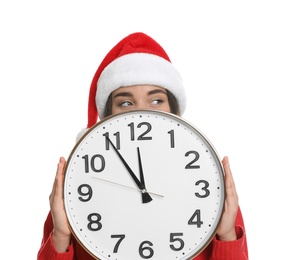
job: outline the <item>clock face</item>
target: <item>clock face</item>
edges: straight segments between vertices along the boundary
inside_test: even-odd
[[[191,259],[203,250],[212,239],[216,232],[223,210],[225,194],[223,172],[220,160],[214,148],[204,135],[192,125],[179,117],[166,112],[147,110],[122,113],[109,117],[99,122],[89,130],[76,145],[72,151],[68,160],[65,173],[64,192],[64,203],[69,224],[73,234],[85,249],[97,259],[120,260],[141,259],[162,260]]]

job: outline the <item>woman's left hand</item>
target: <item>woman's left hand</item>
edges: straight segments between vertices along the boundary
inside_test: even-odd
[[[226,195],[224,209],[221,221],[218,228],[217,233],[218,239],[222,241],[232,241],[237,239],[235,228],[235,223],[236,217],[238,210],[238,196],[236,190],[235,185],[229,163],[228,157],[224,157],[222,161],[223,169],[224,167],[225,177],[225,185]]]

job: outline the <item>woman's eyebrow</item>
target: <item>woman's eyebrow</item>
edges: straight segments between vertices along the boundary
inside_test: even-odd
[[[115,94],[113,97],[113,99],[119,97],[133,97],[134,95],[134,94],[130,92],[124,91],[125,92],[120,92]],[[167,94],[166,90],[160,89],[154,89],[147,92],[148,97],[150,95],[159,94],[159,93],[167,95]]]
[[[167,94],[166,90],[160,89],[155,89],[150,91],[149,90],[148,95],[151,95],[161,93],[167,95]]]
[[[132,97],[133,96],[132,93],[128,92],[121,92],[116,94],[112,97],[114,98],[121,97]]]

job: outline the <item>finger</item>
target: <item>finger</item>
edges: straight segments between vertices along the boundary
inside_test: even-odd
[[[62,156],[58,164],[56,178],[56,184],[55,195],[58,196],[63,196],[63,184],[64,176],[65,164],[65,160]]]
[[[55,196],[60,196],[62,192],[63,179],[63,175],[65,164],[65,159],[62,157],[61,157],[57,166],[57,168],[54,182],[52,191],[50,195],[50,200],[52,204],[52,200],[54,200]]]
[[[235,185],[231,169],[230,170],[230,165],[228,157],[224,157],[223,161],[222,161],[225,173],[225,178],[226,196],[226,201],[228,205],[237,205],[238,203],[238,196],[237,194]],[[234,203],[236,204],[233,204]]]
[[[230,170],[230,165],[228,157],[224,157],[223,161],[222,161],[224,169],[225,175],[225,183],[227,187],[228,188],[232,188],[230,189],[235,190],[235,185],[231,169]]]

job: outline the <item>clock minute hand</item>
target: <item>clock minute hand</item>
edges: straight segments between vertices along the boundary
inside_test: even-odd
[[[115,146],[112,142],[108,136],[106,136],[106,137],[112,146],[114,150],[118,156],[119,157],[126,168],[130,175],[133,179],[137,186],[138,186],[142,193],[142,201],[143,203],[147,203],[151,201],[152,199],[148,192],[146,191],[145,186],[141,183],[132,170],[123,157]]]

